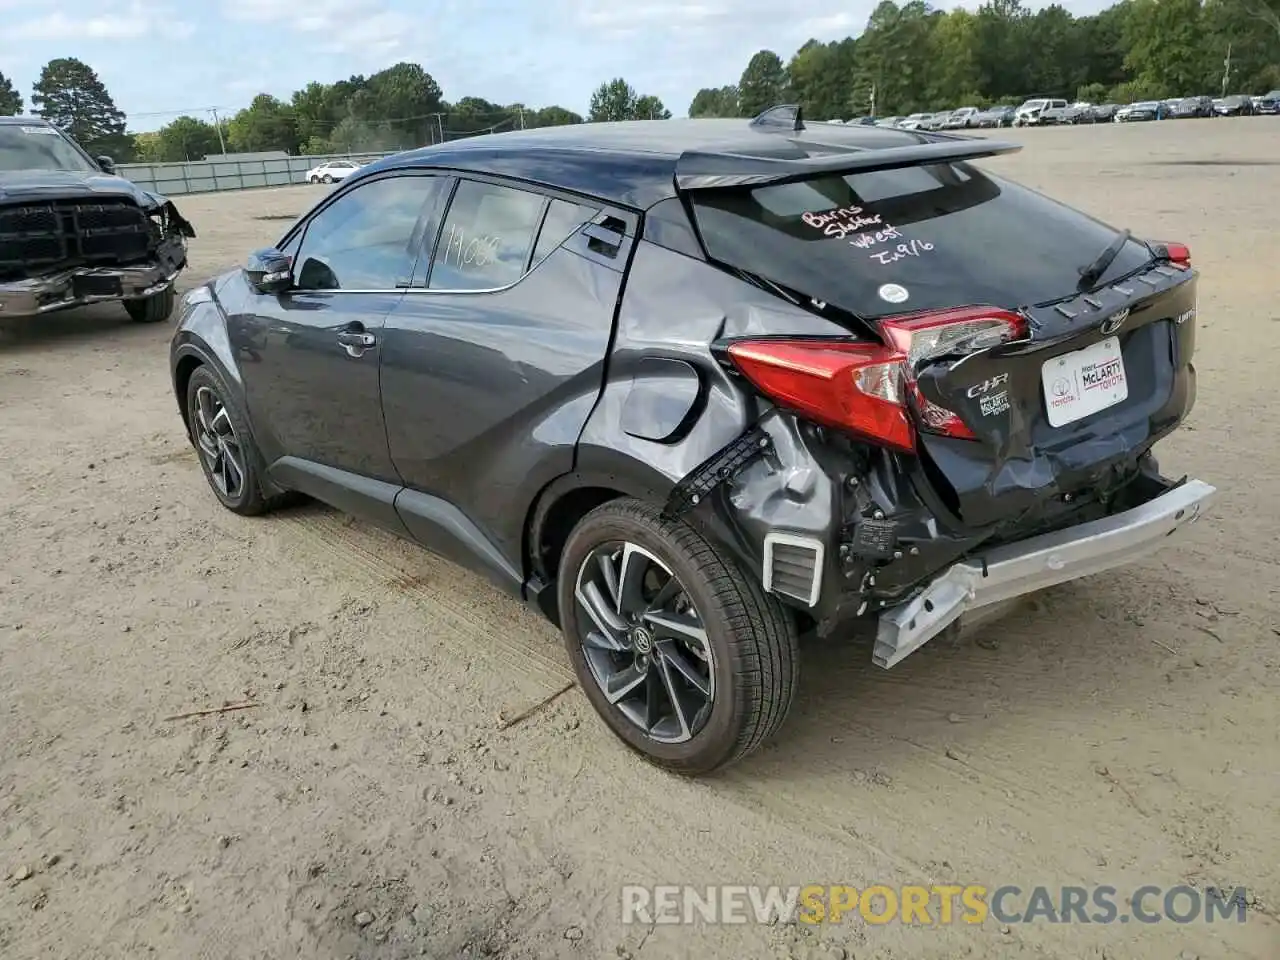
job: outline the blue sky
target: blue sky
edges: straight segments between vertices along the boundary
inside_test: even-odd
[[[135,130],[155,129],[181,112],[197,113],[212,106],[228,113],[245,105],[260,91],[286,97],[310,80],[330,81],[377,70],[403,59],[421,63],[452,101],[468,95],[538,107],[554,103],[584,113],[595,85],[621,75],[642,93],[656,94],[679,116],[699,87],[734,82],[753,51],[767,46],[786,58],[809,37],[830,40],[861,32],[874,0],[635,0],[255,0],[0,0],[0,70],[18,87],[30,109],[30,89],[43,64],[53,57],[77,56],[95,69]],[[1107,5],[1101,0],[1067,0],[1063,5],[1079,15]]]

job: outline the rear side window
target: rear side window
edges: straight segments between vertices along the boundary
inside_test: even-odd
[[[434,254],[428,285],[430,289],[468,291],[491,290],[509,285],[519,280],[526,271],[547,200],[542,196],[518,189],[463,179],[458,185],[446,217]]]
[[[816,178],[800,182],[750,189],[694,192],[691,199],[700,230],[710,258],[865,317],[960,305],[983,304],[1013,308],[1075,294],[1080,268],[1092,262],[1116,237],[1116,229],[1023,187],[989,176],[968,164],[954,163]],[[1140,268],[1151,256],[1142,243],[1129,242],[1101,279],[1110,279]]]
[[[532,261],[535,265],[548,255],[584,224],[600,212],[598,208],[556,199],[551,201],[539,234]]]

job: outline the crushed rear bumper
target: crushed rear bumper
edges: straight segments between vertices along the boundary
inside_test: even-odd
[[[42,314],[95,303],[144,298],[160,292],[175,281],[184,265],[166,261],[119,267],[81,267],[0,284],[0,319]]]
[[[1151,500],[1118,514],[1002,546],[952,565],[909,601],[885,611],[879,618],[873,660],[879,667],[890,668],[970,612],[1037,591],[1044,588],[1126,564],[1157,548],[1166,538],[1197,519],[1216,494],[1216,488],[1199,480],[1190,480]]]

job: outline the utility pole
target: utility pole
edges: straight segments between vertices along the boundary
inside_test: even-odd
[[[871,86],[869,98],[870,112],[870,116],[874,118],[876,111],[876,90],[874,82]]]
[[[519,127],[522,131],[525,129],[524,112],[523,106],[518,107],[519,121]]]
[[[1222,83],[1222,96],[1226,98],[1229,85],[1232,45],[1229,43],[1226,57],[1224,61],[1224,71]]]
[[[225,142],[223,136],[221,121],[216,108],[210,108],[210,113],[212,114],[220,143],[220,148],[223,155],[227,154]]]

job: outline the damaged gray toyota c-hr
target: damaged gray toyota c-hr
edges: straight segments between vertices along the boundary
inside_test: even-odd
[[[70,137],[45,119],[30,117],[0,117],[0,319],[41,314],[94,303],[120,301],[135,322],[159,322],[168,318],[175,302],[174,282],[186,263],[186,240],[196,233],[169,200],[144,190],[115,173],[110,157],[92,158]]]
[[[483,573],[557,622],[584,693],[621,740],[654,762],[687,774],[704,773],[749,754],[783,723],[796,689],[799,632],[830,636],[858,617],[875,619],[874,663],[888,668],[953,625],[1015,596],[1132,561],[1196,518],[1216,492],[1205,482],[1164,478],[1151,451],[1191,410],[1197,275],[1185,246],[1137,239],[969,163],[1019,149],[994,140],[802,121],[796,108],[777,108],[754,119],[589,124],[472,138],[389,157],[361,170],[318,203],[271,248],[187,295],[171,348],[176,400],[213,492],[234,512],[256,515],[295,490],[354,513]]]

